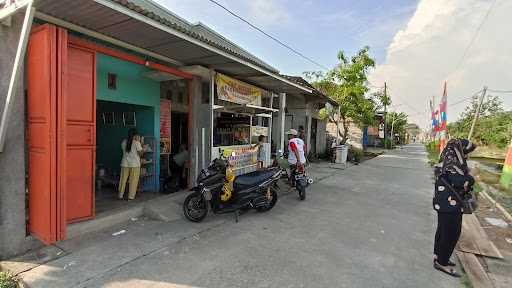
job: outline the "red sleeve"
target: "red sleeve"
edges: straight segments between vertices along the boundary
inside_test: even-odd
[[[297,152],[297,147],[295,143],[294,142],[290,142],[290,147],[293,152]]]

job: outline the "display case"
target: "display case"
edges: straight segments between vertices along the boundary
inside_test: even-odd
[[[156,138],[152,136],[143,136],[143,155],[141,158],[141,168],[139,186],[139,190],[143,192],[147,191],[151,191],[153,192],[157,191],[156,162],[157,164],[156,153]]]

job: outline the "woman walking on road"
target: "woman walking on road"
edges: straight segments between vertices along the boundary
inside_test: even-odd
[[[435,192],[433,200],[433,206],[437,213],[438,217],[438,222],[435,236],[434,251],[434,268],[438,270],[454,277],[462,276],[452,268],[456,265],[449,260],[461,234],[463,209],[461,201],[464,197],[464,195],[471,192],[474,183],[474,179],[469,173],[469,169],[466,162],[468,156],[476,147],[470,141],[463,139],[452,139],[447,144],[440,157],[442,164],[440,171],[436,173]]]

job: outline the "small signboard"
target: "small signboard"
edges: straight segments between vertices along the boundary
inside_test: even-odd
[[[261,135],[268,137],[268,127],[260,126],[252,126],[252,131],[251,135],[254,137],[259,137]]]
[[[171,143],[170,139],[171,135],[171,101],[166,99],[161,99],[160,102],[160,153],[170,153]]]

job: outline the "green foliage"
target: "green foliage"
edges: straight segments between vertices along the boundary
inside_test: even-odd
[[[432,141],[425,144],[425,145],[428,155],[428,161],[430,165],[434,165],[438,163],[439,161],[439,153],[437,150],[437,146],[438,142],[436,141]]]
[[[321,121],[322,120],[329,120],[329,113],[326,108],[321,108],[319,111],[319,115],[318,115]]]
[[[391,140],[390,138],[386,138],[384,141],[384,139],[380,139],[380,146],[384,147],[385,149],[389,149],[393,148],[391,146]]]
[[[19,285],[19,281],[17,277],[9,273],[5,272],[0,272],[0,288],[16,288],[20,287]]]
[[[407,124],[407,118],[408,118],[407,114],[406,114],[402,112],[399,113],[395,112],[389,112],[386,117],[386,122],[388,137],[392,139],[394,139],[394,135],[391,135],[391,131],[394,134],[398,134],[400,135],[400,139],[404,140],[406,132]]]
[[[338,54],[338,58],[339,64],[333,69],[326,73],[318,72],[309,72],[305,73],[306,77],[313,82],[312,85],[317,89],[330,97],[336,102],[339,107],[331,110],[324,109],[320,112],[322,117],[336,123],[340,122],[343,126],[343,130],[341,134],[341,143],[344,144],[348,139],[348,129],[350,122],[360,126],[373,124],[374,119],[375,105],[374,100],[370,97],[364,96],[368,92],[367,81],[367,76],[369,69],[375,66],[375,62],[369,55],[369,47],[364,47],[355,55],[349,59],[342,50]]]
[[[375,92],[370,95],[370,99],[372,100],[375,105],[375,111],[384,111],[384,108],[390,106],[392,102],[389,94],[385,94],[383,89],[376,92]]]
[[[356,147],[351,147],[349,151],[351,157],[350,157],[354,162],[359,163],[363,160],[364,155],[364,151],[362,149],[354,148]]]
[[[502,103],[497,96],[489,96],[482,104],[481,112],[471,140],[480,145],[489,146],[494,146],[500,148],[505,148],[508,144],[512,135],[512,111],[507,112],[503,112]],[[467,106],[465,110],[460,116],[459,120],[453,123],[448,124],[448,131],[451,137],[464,138],[468,136],[470,129],[478,104],[478,96],[474,96],[471,103]]]

